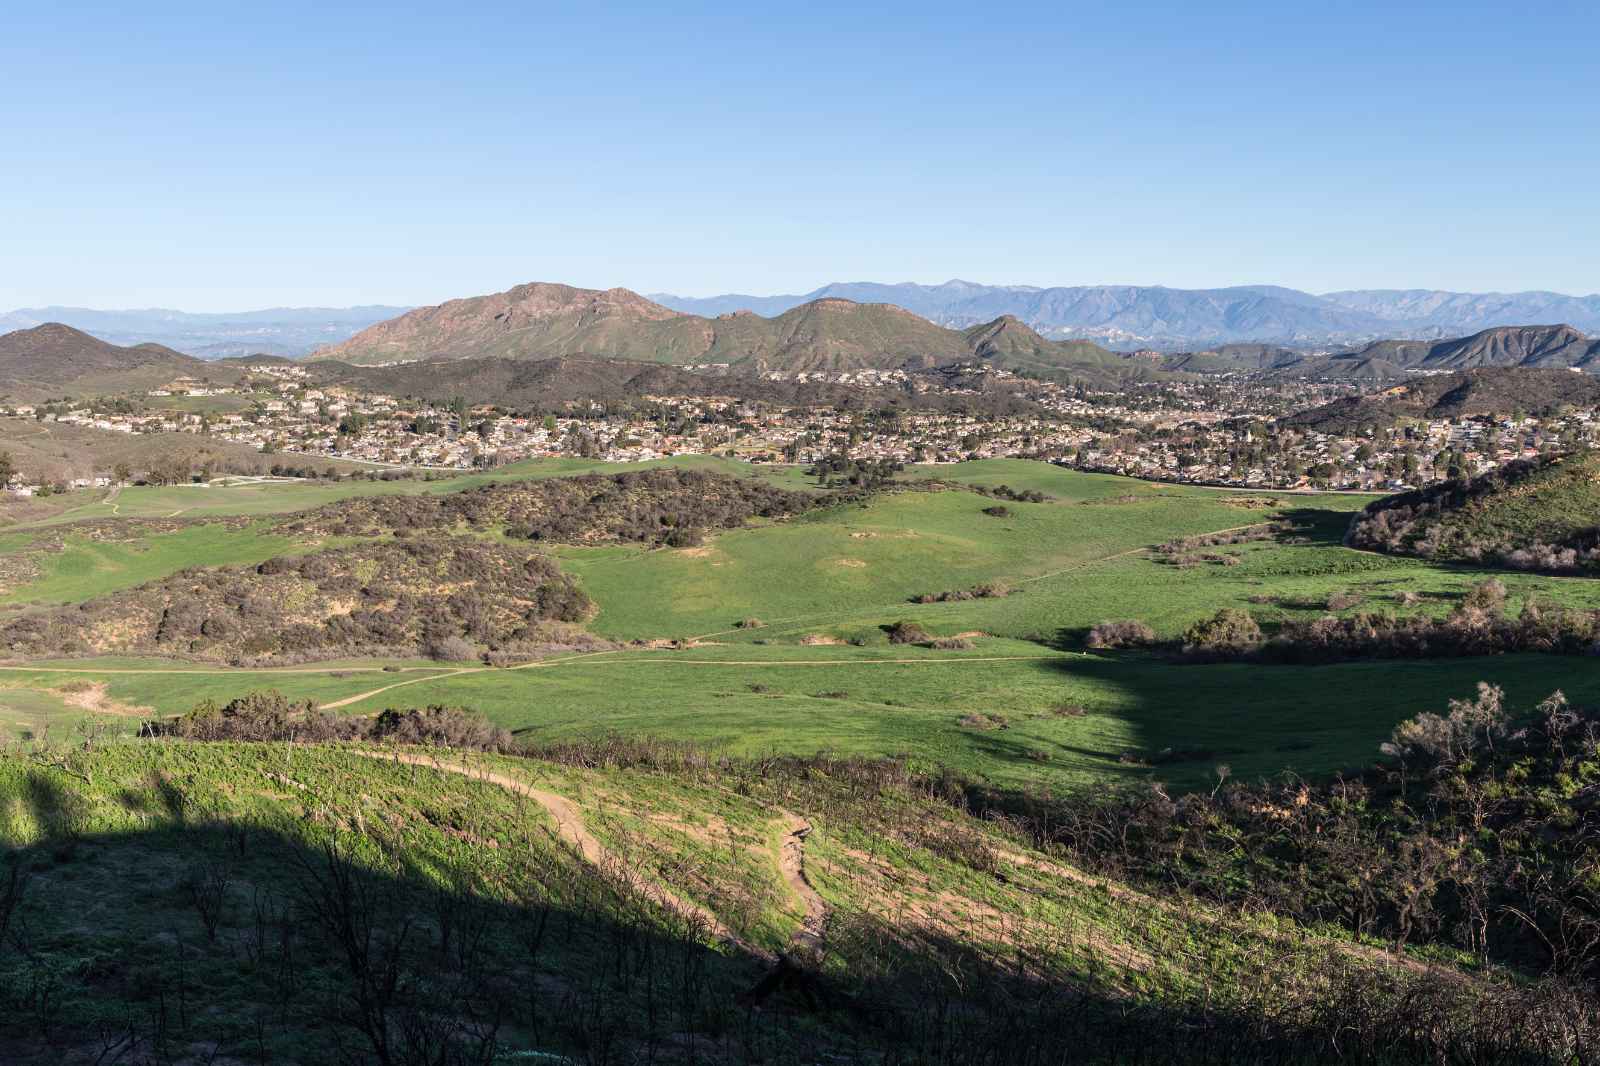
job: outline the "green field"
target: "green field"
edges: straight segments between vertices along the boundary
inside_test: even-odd
[[[0,595],[0,603],[45,602],[78,602],[104,593],[157,579],[187,567],[248,564],[310,547],[253,526],[236,530],[220,524],[199,525],[124,541],[100,540],[82,536],[65,536],[60,550],[39,555],[40,578]]]
[[[1585,659],[1530,657],[1286,667],[1174,663],[1149,654],[1083,654],[1080,635],[1100,620],[1141,619],[1169,637],[1223,606],[1246,606],[1264,622],[1319,615],[1333,592],[1360,596],[1362,609],[1396,608],[1402,592],[1421,594],[1421,609],[1445,612],[1486,572],[1352,551],[1337,543],[1358,497],[1280,496],[1274,504],[1219,491],[1155,485],[1022,462],[983,462],[934,469],[943,479],[1047,492],[1045,504],[1008,503],[1004,518],[983,513],[1001,500],[964,491],[904,492],[718,535],[698,549],[558,548],[556,554],[599,605],[591,630],[618,641],[694,640],[682,650],[638,646],[589,655],[563,655],[515,669],[405,664],[320,664],[289,670],[242,670],[149,661],[88,661],[9,670],[11,691],[37,694],[26,721],[86,716],[62,703],[61,685],[85,679],[103,681],[114,704],[164,715],[266,686],[355,713],[432,703],[467,705],[528,736],[544,738],[620,731],[685,738],[748,754],[773,751],[902,754],[1010,784],[1072,785],[1149,777],[1198,786],[1223,762],[1238,774],[1323,773],[1365,763],[1397,721],[1469,693],[1479,679],[1501,684],[1523,705],[1562,687],[1575,700],[1600,699],[1600,678]],[[253,527],[231,531],[215,524],[147,537],[143,545],[69,543],[51,571],[12,598],[70,600],[198,563],[248,562],[294,547]],[[1217,549],[1239,556],[1235,565],[1164,566],[1146,549],[1169,538],[1254,525],[1277,517],[1294,522],[1306,544],[1259,541]],[[1600,594],[1594,581],[1507,574],[1513,605],[1528,597],[1596,609]],[[966,635],[970,649],[942,650],[890,644],[881,627],[912,618],[937,635]],[[1000,581],[1012,590],[1004,597],[915,605],[914,596]],[[331,486],[218,489],[249,505]],[[595,468],[593,463],[529,464],[497,475],[554,476]],[[487,479],[398,484],[403,491],[437,491]],[[762,474],[796,486],[808,481],[794,470],[766,469]]]

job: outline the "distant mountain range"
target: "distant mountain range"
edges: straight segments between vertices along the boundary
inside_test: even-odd
[[[346,308],[280,308],[232,313],[192,313],[162,309],[103,311],[83,308],[55,306],[0,312],[0,334],[53,322],[68,325],[116,345],[156,343],[200,358],[215,358],[262,353],[291,357],[304,356],[317,348],[343,340],[360,330],[406,311],[407,307],[373,306]]]
[[[1563,322],[1584,330],[1600,330],[1600,294],[1580,297],[1544,292],[1474,294],[1424,290],[1356,290],[1319,295],[1271,285],[1192,290],[1150,286],[1101,286],[1071,287],[993,286],[954,280],[939,285],[856,283],[833,283],[804,294],[769,296],[727,295],[698,298],[654,293],[648,298],[671,309],[702,315],[718,315],[744,310],[771,316],[819,299],[835,298],[895,304],[947,327],[963,328],[1010,314],[1050,339],[1086,338],[1116,349],[1190,350],[1246,341],[1325,350],[1385,338],[1442,339],[1499,325]]]
[[[1161,369],[1197,373],[1257,370],[1281,377],[1385,381],[1402,379],[1414,372],[1443,372],[1488,367],[1571,370],[1600,373],[1600,341],[1565,325],[1547,326],[1497,326],[1468,336],[1443,340],[1380,340],[1328,355],[1275,346],[1234,344],[1200,352],[1172,354],[1160,359]]]
[[[963,331],[945,328],[898,306],[824,297],[768,318],[746,311],[707,317],[674,311],[625,289],[590,290],[549,283],[531,283],[497,294],[461,299],[414,311],[364,330],[349,340],[317,351],[312,359],[371,365],[414,360],[533,359],[578,356],[683,364],[724,363],[747,369],[824,370],[927,368],[974,360],[1017,369],[1142,373],[1142,367],[1095,345],[1079,341],[1050,341],[1012,316],[1001,316]]]
[[[1589,333],[1600,333],[1600,295],[1574,296],[1546,292],[1462,293],[1431,290],[1355,290],[1317,294],[1269,285],[1190,290],[1151,286],[1092,286],[1070,287],[997,286],[954,280],[938,285],[834,282],[804,294],[761,296],[734,294],[699,298],[660,294],[638,297],[663,309],[712,319],[744,311],[770,320],[817,301],[836,300],[898,307],[948,329],[963,330],[1010,316],[1048,340],[1086,339],[1113,350],[1200,351],[1226,345],[1253,344],[1320,352],[1341,351],[1375,340],[1441,340],[1493,327],[1531,323],[1564,323]],[[0,313],[0,333],[57,321],[121,346],[151,341],[204,359],[260,353],[297,357],[343,342],[364,329],[406,313],[405,307],[368,306],[349,308],[278,308],[245,312],[200,314],[165,309],[108,311],[71,307],[30,308]]]

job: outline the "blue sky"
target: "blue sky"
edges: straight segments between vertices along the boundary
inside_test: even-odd
[[[433,302],[536,280],[686,293],[803,291],[832,280],[1213,286],[1270,282],[1318,291],[1355,287],[1600,291],[1600,76],[1593,61],[1600,28],[1596,4],[1249,4],[769,5],[289,4],[232,12],[220,4],[13,5],[0,24],[0,309],[47,304],[223,310],[282,305]]]

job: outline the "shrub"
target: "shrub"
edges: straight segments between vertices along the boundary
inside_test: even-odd
[[[982,513],[989,516],[1000,518],[1010,517],[1011,513],[1010,509],[1002,505],[995,505],[989,507],[983,508]]]
[[[1330,611],[1342,611],[1359,605],[1363,600],[1363,596],[1357,592],[1341,591],[1328,596],[1326,603],[1326,609]]]
[[[1148,624],[1133,620],[1101,622],[1091,629],[1085,641],[1086,646],[1092,649],[1106,649],[1148,646],[1156,642],[1156,634]]]
[[[424,650],[427,657],[441,661],[456,662],[477,660],[479,653],[477,647],[463,638],[453,635],[430,641]]]
[[[902,620],[887,627],[886,631],[891,644],[908,644],[925,643],[932,639],[928,631],[916,621]]]
[[[950,636],[933,639],[930,643],[931,647],[938,650],[970,650],[976,646],[970,639],[960,636]]]
[[[1262,632],[1253,617],[1242,608],[1224,608],[1211,618],[1192,625],[1184,634],[1184,649],[1191,652],[1236,652],[1256,647],[1262,641]]]
[[[1470,587],[1461,604],[1466,608],[1499,614],[1504,608],[1507,596],[1507,588],[1499,579],[1491,578]]]

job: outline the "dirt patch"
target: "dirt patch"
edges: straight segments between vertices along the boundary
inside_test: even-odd
[[[697,558],[708,558],[716,555],[716,549],[708,546],[697,547],[677,549],[677,554],[684,557]]]
[[[865,568],[868,564],[863,560],[848,558],[842,558],[834,561],[834,565],[845,568]]]
[[[109,697],[106,684],[102,682],[90,683],[75,681],[56,689],[67,706],[84,710],[90,713],[139,718],[151,716],[156,712],[153,707],[125,703]]]
[[[844,642],[838,638],[822,634],[808,634],[800,639],[801,645],[816,646],[833,646],[842,645]]]

